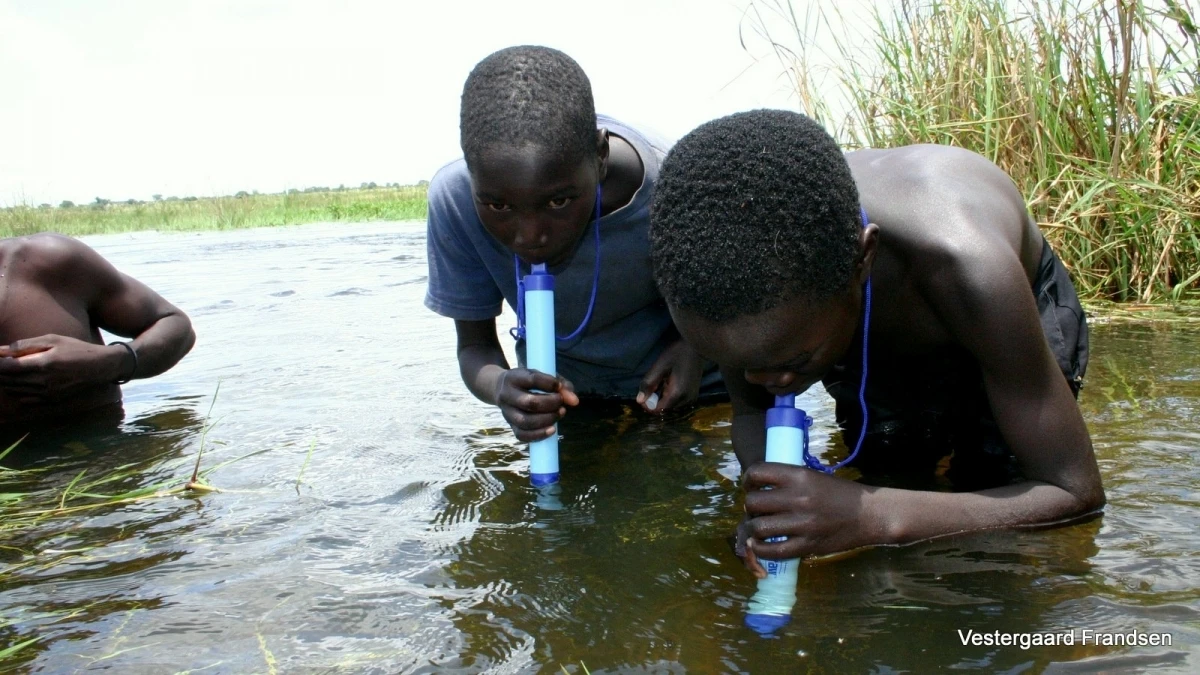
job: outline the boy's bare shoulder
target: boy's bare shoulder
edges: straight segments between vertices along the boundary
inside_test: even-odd
[[[985,157],[962,148],[936,145],[914,145],[884,150],[861,150],[847,156],[870,220],[877,223],[893,242],[919,257],[947,261],[992,256],[1011,251],[1023,259],[1031,249],[1028,238],[1035,235],[1022,194],[1006,173]]]
[[[0,250],[7,261],[6,267],[10,273],[28,278],[46,282],[67,278],[76,273],[83,271],[81,266],[87,264],[88,260],[96,255],[92,249],[77,239],[54,233],[45,232],[36,234],[0,240]]]
[[[949,174],[958,174],[965,170],[972,173],[979,171],[996,172],[1008,178],[994,163],[978,153],[956,146],[933,144],[914,144],[882,149],[868,148],[849,152],[846,156],[852,168],[870,166],[878,167],[899,178],[937,178]]]
[[[974,152],[957,147],[925,144],[880,150],[863,150],[851,153],[847,157],[864,203],[891,213],[905,213],[922,218],[937,214],[954,215],[962,211],[995,213],[998,207],[1002,209],[1001,218],[1021,220],[1025,212],[1024,201],[1016,185],[1004,171],[988,159]]]
[[[848,157],[870,220],[880,226],[880,244],[934,308],[946,306],[981,308],[1003,300],[1023,286],[1026,294],[1040,259],[1042,237],[1030,217],[1021,193],[1008,175],[985,157],[961,148],[933,145],[916,145],[884,150],[863,150]]]
[[[19,256],[22,260],[30,263],[39,262],[47,262],[51,263],[66,262],[81,255],[85,251],[90,251],[86,244],[74,238],[51,232],[44,232],[35,234],[11,238],[0,241],[0,246],[9,255]]]

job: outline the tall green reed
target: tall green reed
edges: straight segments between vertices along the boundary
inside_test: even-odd
[[[875,8],[861,31],[829,3],[819,3],[808,14],[798,15],[791,0],[754,0],[748,13],[750,29],[766,40],[785,67],[804,112],[823,122],[848,147],[888,147],[916,143],[950,144],[981,153],[1008,172],[1027,199],[1031,213],[1072,272],[1082,294],[1090,298],[1143,302],[1182,299],[1200,289],[1200,103],[1197,92],[1200,38],[1190,0],[957,0],[899,1],[891,10]],[[785,36],[769,28],[782,19]],[[832,47],[823,48],[819,42],[832,36]]]

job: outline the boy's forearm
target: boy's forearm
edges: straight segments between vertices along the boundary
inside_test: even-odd
[[[735,453],[739,461],[740,467],[743,473],[751,465],[764,459],[766,438],[765,423],[765,413],[735,415],[732,421],[731,438]]]
[[[136,372],[124,371],[121,379],[144,378],[153,377],[167,371],[174,366],[191,350],[195,342],[195,335],[188,317],[180,312],[162,317],[132,340],[131,344],[137,355]]]
[[[459,349],[458,356],[461,376],[468,389],[475,397],[484,402],[493,405],[497,404],[496,396],[500,379],[508,369],[507,360],[500,347],[470,346]]]
[[[881,541],[867,541],[862,544],[904,544],[947,535],[987,529],[1044,526],[1079,518],[1093,512],[1084,502],[1061,488],[1045,483],[1029,482],[972,493],[951,493],[916,491],[890,488],[871,488],[867,499],[867,506],[863,514],[867,531],[874,533]]]
[[[721,365],[720,371],[729,394],[733,413],[732,427],[731,431],[732,443],[743,473],[752,465],[765,459],[766,432],[765,428],[766,412],[775,398],[760,387],[753,386],[746,382],[743,371]]]

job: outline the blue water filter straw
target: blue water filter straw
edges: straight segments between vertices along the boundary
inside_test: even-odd
[[[758,581],[757,591],[749,600],[745,625],[761,635],[770,636],[790,622],[792,610],[796,601],[796,590],[800,559],[778,561],[759,559],[768,576]],[[804,454],[807,441],[807,430],[812,421],[803,410],[796,408],[794,395],[776,396],[775,406],[767,411],[766,422],[766,461],[804,466]],[[786,539],[784,536],[766,540],[771,543]]]
[[[557,376],[554,301],[554,276],[546,272],[545,264],[535,264],[523,280],[525,294],[524,301],[526,341],[526,361],[527,367],[553,376]],[[530,467],[532,485],[539,487],[557,483],[559,479],[559,459],[557,425],[554,434],[548,438],[530,443]]]

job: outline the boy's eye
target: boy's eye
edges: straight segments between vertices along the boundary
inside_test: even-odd
[[[487,206],[490,211],[495,212],[505,212],[510,210],[512,208],[508,205],[503,203],[488,203]]]
[[[554,209],[559,209],[563,208],[569,204],[573,200],[569,197],[560,197],[549,200],[549,206]]]

